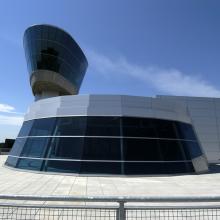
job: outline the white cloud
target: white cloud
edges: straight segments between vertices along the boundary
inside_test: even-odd
[[[0,103],[0,112],[7,113],[15,114],[24,115],[24,113],[19,112],[15,111],[15,108],[14,107],[7,104],[4,104]]]
[[[5,104],[0,104],[0,112],[4,112],[11,113],[14,109],[15,111],[15,108],[9,105]]]
[[[216,88],[208,82],[201,78],[201,77],[189,75],[180,71],[176,69],[164,69],[156,67],[142,66],[135,65],[130,63],[124,58],[120,57],[114,60],[90,50],[88,50],[87,55],[90,62],[89,63],[90,67],[98,73],[103,75],[105,77],[113,77],[117,74],[123,75],[127,77],[131,77],[139,81],[144,82],[149,85],[154,86],[158,91],[173,95],[199,96],[208,97],[220,97],[220,90]]]
[[[22,125],[23,119],[23,117],[19,116],[10,116],[0,115],[0,125],[11,125],[18,126]]]
[[[4,113],[4,114],[0,114],[0,125],[8,125],[19,126],[21,125],[23,121],[23,117],[19,115],[23,114],[24,113],[20,113],[16,112],[14,107],[7,104],[4,104],[0,103],[0,112]],[[5,115],[5,114],[9,114],[10,112],[10,115]],[[12,114],[14,115],[11,115]]]

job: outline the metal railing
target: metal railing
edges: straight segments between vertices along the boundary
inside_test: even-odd
[[[185,219],[196,220],[220,220],[220,196],[175,197],[159,197],[154,196],[144,197],[88,197],[62,196],[36,196],[14,195],[0,195],[0,219],[21,219],[19,220],[28,219],[56,219],[99,220],[140,220],[144,219],[151,220],[149,219],[158,220],[181,220]]]

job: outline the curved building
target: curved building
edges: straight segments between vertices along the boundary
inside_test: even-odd
[[[112,95],[76,95],[80,87],[87,65],[87,61],[81,50],[69,34],[55,27],[44,25],[36,25],[26,30],[24,37],[26,55],[29,68],[31,85],[34,93],[38,100],[31,105],[25,117],[23,125],[6,162],[7,166],[22,169],[38,171],[101,175],[144,175],[153,174],[200,173],[208,170],[207,161],[201,148],[185,105],[176,101],[164,101],[158,98]]]
[[[143,97],[100,95],[79,95],[75,96],[65,96],[46,99],[35,102],[30,108],[29,112],[26,114],[24,123],[6,163],[6,164],[17,168],[41,171],[64,172],[87,174],[117,174],[134,175],[180,173],[199,172],[206,168],[206,161],[201,150],[185,108],[181,105],[171,102],[165,102],[152,98]]]
[[[87,60],[84,54],[81,49],[71,36],[66,32],[59,28],[49,25],[35,25],[30,27],[25,31],[24,36],[24,46],[25,52],[30,78],[30,82],[34,96],[35,96],[36,100],[43,98],[62,95],[74,95],[78,93],[80,87],[88,65]]]

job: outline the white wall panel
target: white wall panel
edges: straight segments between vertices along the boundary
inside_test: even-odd
[[[195,116],[200,117],[198,116],[203,117],[208,117],[206,116],[211,117],[215,117],[215,110],[213,109],[195,109],[191,108],[193,109],[189,109],[190,114],[193,118]]]
[[[150,97],[125,96],[115,95],[75,95],[73,96],[68,96],[56,97],[40,100],[36,102],[30,107],[30,111],[25,115],[25,120],[44,117],[52,117],[68,115],[86,115],[122,115],[138,117],[149,117],[174,120],[190,123],[190,118],[187,112],[185,105],[180,104],[175,101],[168,101]]]
[[[220,152],[218,151],[206,151],[205,149],[205,153],[209,162],[212,163],[220,163]]]
[[[201,100],[191,100],[193,99],[187,101],[187,106],[188,104],[189,108],[202,109],[207,109],[214,108],[215,104],[213,100],[212,99],[208,100],[210,99],[206,100],[207,99]]]

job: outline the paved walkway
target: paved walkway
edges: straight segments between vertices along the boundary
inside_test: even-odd
[[[94,196],[148,196],[155,195],[168,196],[173,195],[177,196],[186,195],[220,195],[220,168],[216,167],[213,173],[198,175],[161,176],[147,177],[86,177],[70,175],[37,173],[31,172],[26,172],[19,170],[11,169],[3,166],[7,156],[0,156],[0,194],[12,194],[45,195],[53,195]]]
[[[192,175],[141,177],[86,177],[70,175],[38,173],[24,171],[12,169],[3,166],[7,156],[0,156],[0,194],[15,195],[41,195],[45,196],[50,195],[65,196],[69,195],[76,196],[172,196],[215,195],[220,195],[220,167],[216,166],[212,167],[212,173],[200,175]],[[92,209],[88,210],[73,208],[74,209],[52,208],[48,208],[48,204],[57,207],[60,205],[64,206],[69,205],[79,205],[82,207],[92,204],[84,201],[73,202],[51,201],[0,200],[0,219],[77,219],[92,219],[109,220],[115,219],[116,210],[110,210],[105,207],[114,203],[99,202],[93,202],[92,205],[96,205],[103,208],[97,209]],[[128,213],[129,219],[141,219],[147,219],[152,217],[156,219],[155,215],[159,218],[165,215],[167,219],[182,219],[188,217],[199,218],[208,219],[213,215],[216,219],[220,216],[220,212],[216,209],[207,211],[201,210],[177,210],[167,211],[159,210],[151,212],[146,210],[138,211],[134,209]],[[133,206],[140,205],[150,206],[160,205],[183,206],[187,204],[181,203],[174,204],[170,203],[149,203],[128,203]],[[33,204],[32,208],[25,208],[24,205],[29,207]],[[192,203],[191,205],[201,205],[201,204]],[[16,206],[11,206],[11,204],[16,204]],[[37,204],[41,207],[36,208]],[[7,206],[1,205],[7,203]]]

